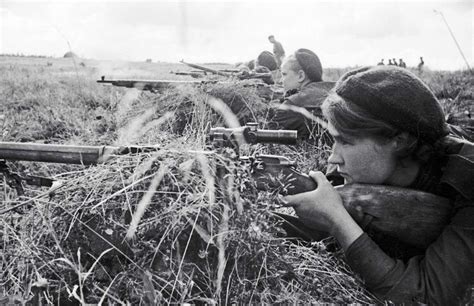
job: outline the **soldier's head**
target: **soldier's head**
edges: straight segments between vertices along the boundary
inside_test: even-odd
[[[272,43],[276,42],[275,41],[274,35],[270,35],[269,37],[268,35],[268,40]]]
[[[430,157],[438,141],[448,134],[448,129],[442,108],[431,90],[416,76],[405,69],[391,66],[377,66],[357,69],[347,73],[340,78],[334,89],[323,103],[322,107],[323,113],[329,123],[329,130],[336,140],[329,162],[337,164],[341,172],[347,172],[351,181],[369,183],[386,183],[394,178],[391,176],[411,162],[419,164],[424,162]]]
[[[299,49],[294,53],[286,58],[281,68],[282,78],[284,88],[286,92],[293,89],[298,89],[311,82],[318,82],[322,81],[322,72],[323,74],[321,63],[317,55],[309,49]]]
[[[250,60],[247,64],[248,68],[251,70],[255,69],[255,60]]]
[[[255,62],[255,66],[262,66],[267,68],[271,71],[277,70],[278,68],[278,64],[272,52],[268,51],[264,51],[260,53]]]

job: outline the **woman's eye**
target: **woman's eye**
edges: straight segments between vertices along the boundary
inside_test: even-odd
[[[346,140],[341,138],[337,139],[336,138],[336,142],[337,142],[341,145],[347,145],[351,144]]]

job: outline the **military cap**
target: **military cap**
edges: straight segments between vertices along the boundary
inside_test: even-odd
[[[294,54],[298,62],[302,69],[310,80],[314,82],[318,82],[322,81],[322,77],[323,73],[321,63],[317,55],[312,51],[308,49],[301,48],[297,50]]]
[[[347,102],[355,104],[377,118],[413,135],[429,143],[434,143],[440,138],[447,135],[449,131],[442,108],[432,91],[414,74],[405,69],[394,66],[376,66],[361,68],[348,72],[342,76],[335,86],[335,92]]]
[[[268,51],[262,51],[257,58],[257,61],[258,65],[266,67],[271,71],[277,70],[278,69],[278,65],[276,60],[272,52]]]

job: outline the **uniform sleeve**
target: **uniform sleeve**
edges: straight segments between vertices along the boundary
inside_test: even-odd
[[[346,257],[350,267],[363,278],[369,290],[381,299],[386,299],[395,302],[420,302],[437,305],[444,305],[459,304],[466,290],[474,286],[474,207],[472,203],[459,209],[437,240],[428,247],[424,255],[412,257],[406,262],[392,258],[382,251],[378,245],[365,233],[359,238],[346,250]]]

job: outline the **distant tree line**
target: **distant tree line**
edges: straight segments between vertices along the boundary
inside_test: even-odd
[[[25,57],[42,58],[53,58],[52,56],[40,55],[29,55],[21,53],[0,53],[0,57]]]

